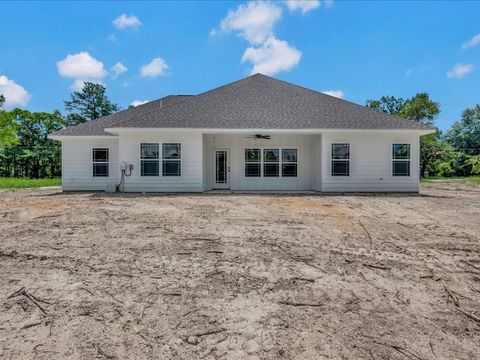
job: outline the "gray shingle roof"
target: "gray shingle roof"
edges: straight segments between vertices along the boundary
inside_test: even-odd
[[[400,129],[431,130],[429,127],[390,115],[321,93],[263,75],[257,74],[246,78],[197,95],[185,98],[170,105],[161,107],[158,100],[126,111],[93,121],[88,125],[84,124],[60,131],[58,135],[89,135],[81,127],[90,127],[98,129],[102,127],[121,128],[209,128],[236,129]]]
[[[113,136],[113,135],[104,131],[105,128],[112,127],[119,123],[123,122],[132,118],[134,114],[142,112],[143,113],[158,109],[164,108],[177,103],[183,101],[192,95],[170,95],[157,100],[156,100],[121,111],[114,114],[96,119],[91,121],[67,128],[61,130],[52,134],[52,135],[73,136]]]

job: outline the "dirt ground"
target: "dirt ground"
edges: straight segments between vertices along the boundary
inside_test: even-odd
[[[333,195],[277,195],[213,194],[161,195],[87,193],[62,193],[55,189],[0,191],[0,359],[369,359],[480,359],[480,186],[439,182],[423,186],[421,194]]]

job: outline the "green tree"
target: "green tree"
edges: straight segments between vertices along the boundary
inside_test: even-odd
[[[17,142],[16,131],[16,124],[13,116],[8,112],[4,110],[0,110],[0,150],[6,147],[12,146]]]
[[[447,142],[436,137],[428,137],[422,142],[421,161],[424,166],[423,171],[431,176],[451,176],[455,174],[457,170],[456,167],[460,154]]]
[[[435,118],[439,115],[440,111],[440,106],[438,102],[431,100],[428,93],[419,93],[411,98],[405,101],[398,114],[398,116],[432,127],[434,126],[434,122]]]
[[[60,112],[55,110],[53,113],[37,112],[31,112],[21,109],[15,109],[9,112],[0,112],[4,115],[8,117],[15,127],[16,144],[4,148],[0,153],[0,159],[2,176],[25,177],[37,178],[46,177],[59,176],[61,168],[60,153],[60,144],[47,138],[48,134],[64,127],[65,121]]]
[[[454,146],[457,150],[469,155],[480,155],[480,104],[477,104],[475,107],[466,109],[462,112],[461,119],[453,124],[450,130],[445,134],[444,138]]]
[[[6,101],[5,97],[0,93],[0,151],[4,148],[12,145],[17,142],[16,131],[16,125],[13,117],[6,111],[1,109]]]
[[[405,100],[401,98],[396,98],[392,96],[383,96],[378,100],[366,100],[366,106],[373,109],[390,114],[394,115],[398,115],[404,106]]]
[[[433,127],[435,119],[440,112],[440,104],[431,100],[428,93],[419,93],[408,99],[396,98],[392,96],[384,96],[377,100],[367,100],[366,106],[383,112],[417,122],[421,124]],[[421,172],[423,176],[427,171],[430,172],[437,163],[442,162],[444,151],[439,151],[439,147],[444,146],[444,144],[437,144],[440,134],[438,130],[435,134],[426,135],[421,138],[421,149],[420,156]]]
[[[434,121],[440,112],[440,104],[432,100],[431,100],[428,93],[417,93],[416,95],[406,100],[392,96],[384,96],[377,100],[367,100],[366,106],[389,114],[394,115],[413,121],[429,126],[434,126]]]
[[[470,169],[470,174],[473,175],[480,175],[480,155],[471,155],[467,161],[467,166],[468,164],[471,168]]]
[[[70,96],[70,100],[64,101],[65,107],[68,113],[67,116],[67,126],[71,126],[93,120],[97,118],[109,115],[118,111],[121,109],[118,104],[111,102],[106,95],[106,89],[103,85],[89,82],[86,81],[81,91],[76,91]]]

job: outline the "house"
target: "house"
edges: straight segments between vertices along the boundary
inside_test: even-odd
[[[194,96],[170,96],[53,133],[50,138],[62,141],[62,185],[64,190],[102,190],[118,188],[127,192],[199,192],[217,189],[252,191],[390,192],[419,192],[419,141],[421,136],[435,132],[432,128],[380,112],[340,99],[263,75],[257,74]]]

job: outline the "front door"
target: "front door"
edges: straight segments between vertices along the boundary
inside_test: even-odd
[[[214,174],[213,189],[230,189],[230,162],[229,149],[214,149]]]

